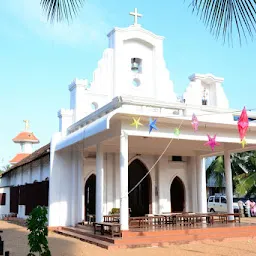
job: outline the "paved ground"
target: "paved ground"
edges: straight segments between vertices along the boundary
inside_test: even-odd
[[[52,256],[90,256],[138,256],[145,255],[149,256],[164,255],[180,256],[195,255],[195,256],[199,255],[230,256],[228,255],[237,256],[244,255],[248,256],[252,255],[256,255],[256,233],[254,238],[244,238],[226,239],[220,242],[208,240],[179,245],[174,245],[163,248],[149,248],[129,249],[125,249],[113,251],[108,251],[87,243],[71,238],[58,235],[54,233],[50,233],[48,238]],[[4,231],[2,236],[5,243],[5,249],[10,251],[10,256],[26,256],[29,249],[27,243],[27,235],[28,233],[25,228],[12,224],[6,222],[0,221],[0,229]],[[256,217],[252,220],[256,223]],[[250,220],[246,219],[243,221],[247,222]]]

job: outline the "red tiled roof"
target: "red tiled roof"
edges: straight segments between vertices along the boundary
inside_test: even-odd
[[[20,153],[18,154],[14,157],[14,158],[9,161],[11,164],[15,164],[19,162],[31,154],[24,153]]]
[[[39,141],[32,132],[24,131],[22,132],[21,132],[14,138],[13,139],[14,142],[26,142],[39,143]]]
[[[44,146],[40,148],[20,161],[18,162],[1,175],[2,176],[4,176],[10,172],[14,171],[19,167],[34,161],[48,154],[50,154],[50,143],[49,143]]]

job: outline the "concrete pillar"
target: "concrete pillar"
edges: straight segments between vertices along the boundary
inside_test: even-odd
[[[196,161],[196,157],[192,156],[190,158],[189,164],[190,162],[189,168],[191,169],[189,170],[191,173],[191,182],[190,180],[191,185],[191,189],[192,195],[191,194],[192,200],[192,211],[194,212],[198,212],[198,199],[197,183],[197,170]]]
[[[99,144],[97,145],[96,154],[96,222],[103,222],[103,209],[104,191],[104,155],[102,150],[102,146]]]
[[[77,183],[78,181],[77,192],[78,203],[77,207],[78,211],[77,212],[77,216],[78,222],[80,222],[84,220],[84,215],[85,217],[84,210],[84,178],[83,161],[83,149],[79,152],[78,153],[78,168]]]
[[[197,188],[198,188],[197,192],[198,198],[198,209],[200,213],[207,213],[207,203],[206,184],[206,175],[205,162],[205,158],[203,158],[199,156],[196,157],[197,173],[197,179],[198,183]]]
[[[120,138],[120,218],[121,230],[129,230],[129,215],[128,210],[129,206],[128,193],[128,160],[129,162],[128,155],[128,136],[126,133],[122,132]]]
[[[234,213],[233,206],[233,191],[232,174],[231,168],[230,153],[227,151],[225,151],[224,154],[224,160],[225,172],[226,190],[227,206],[227,211],[228,213],[232,214]],[[233,216],[229,216],[229,220],[234,220],[234,218]]]

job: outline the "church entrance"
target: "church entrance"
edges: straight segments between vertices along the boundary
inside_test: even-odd
[[[171,185],[170,193],[171,197],[171,212],[181,212],[184,210],[185,206],[185,192],[184,185],[182,181],[179,177],[175,177]]]
[[[85,196],[85,220],[89,221],[88,220],[88,216],[91,215],[95,215],[96,209],[95,211],[96,193],[96,175],[92,174],[87,180],[85,186],[84,194]]]
[[[129,207],[131,211],[129,216],[134,217],[145,216],[145,214],[148,214],[152,212],[152,188],[150,175],[148,174],[144,179],[129,195]],[[128,177],[129,175],[128,189],[129,191],[136,186],[141,179],[147,174],[148,170],[140,160],[136,159],[129,166]]]

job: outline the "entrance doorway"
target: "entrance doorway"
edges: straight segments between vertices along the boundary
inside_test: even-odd
[[[170,193],[171,197],[171,212],[183,212],[185,207],[185,192],[184,185],[182,181],[179,177],[175,177],[171,185]]]
[[[148,174],[144,179],[129,195],[129,207],[131,211],[129,216],[134,217],[145,216],[145,214],[148,214],[152,212],[152,185],[150,175]],[[129,191],[134,188],[143,177],[147,174],[148,170],[140,160],[136,159],[129,165],[128,178],[129,176],[128,189]]]
[[[88,216],[91,215],[95,215],[96,209],[95,211],[96,193],[96,175],[94,174],[92,174],[87,180],[85,184],[84,194],[85,196],[85,220],[89,221],[88,220]]]

